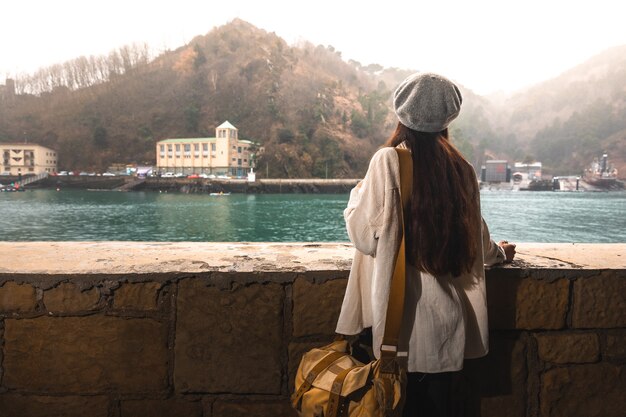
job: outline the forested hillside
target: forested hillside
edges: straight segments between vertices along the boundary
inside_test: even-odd
[[[508,131],[515,135],[516,145],[521,147],[533,158],[544,161],[555,174],[570,173],[575,174],[604,152],[608,152],[611,160],[618,167],[621,177],[626,177],[626,45],[607,50],[559,76],[513,96],[501,104],[495,125],[500,132]]]
[[[237,19],[200,36],[176,50],[150,57],[146,45],[129,45],[102,57],[81,57],[69,62],[42,69],[33,75],[16,77],[16,95],[0,97],[0,142],[29,140],[59,150],[59,169],[102,170],[114,163],[155,164],[154,143],[163,138],[213,136],[215,127],[227,119],[239,129],[241,137],[260,143],[265,151],[258,161],[258,174],[273,177],[358,177],[364,174],[370,156],[392,132],[396,122],[390,107],[391,90],[413,70],[392,68],[343,60],[340,52],[331,47],[305,43],[291,46],[277,36]],[[540,159],[549,170],[581,170],[597,152],[608,150],[613,161],[623,163],[625,156],[626,66],[623,48],[595,58],[558,78],[499,102],[478,96],[461,85],[464,101],[461,116],[450,126],[456,143],[477,168],[489,157],[515,160]]]

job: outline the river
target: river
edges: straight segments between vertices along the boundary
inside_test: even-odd
[[[300,241],[348,241],[342,214],[348,199],[348,194],[236,194],[217,196],[202,194],[68,190],[59,191],[38,189],[14,193],[0,193],[0,241],[260,241],[277,242]],[[532,192],[482,191],[481,195],[483,215],[489,225],[493,239],[520,242],[548,242],[626,243],[626,192]]]

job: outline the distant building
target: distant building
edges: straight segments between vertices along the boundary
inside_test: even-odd
[[[508,161],[504,160],[488,160],[485,165],[481,167],[481,181],[483,182],[494,183],[509,182],[511,178],[510,167],[509,169]]]
[[[54,173],[57,169],[57,152],[49,148],[40,145],[28,143],[0,143],[0,173],[7,175],[36,175],[44,173]]]
[[[252,165],[253,152],[256,144],[248,140],[240,139],[238,135],[238,129],[227,121],[216,128],[216,136],[203,138],[176,138],[160,140],[156,145],[156,164],[158,173],[169,172],[187,174],[208,174],[238,176],[245,176]]]
[[[523,181],[527,180],[529,181],[538,180],[542,179],[542,162],[525,163],[515,162],[514,167],[513,178],[516,180]]]

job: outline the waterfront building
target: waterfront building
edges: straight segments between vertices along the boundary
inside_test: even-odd
[[[45,173],[51,174],[57,171],[57,162],[58,156],[55,150],[40,145],[29,143],[0,143],[0,174],[7,175],[37,175]]]
[[[481,167],[481,182],[496,183],[509,182],[511,178],[510,167],[509,169],[508,161],[504,160],[488,160],[485,165]]]
[[[542,180],[542,162],[525,163],[517,162],[514,164],[514,168],[513,179],[520,181],[525,181]]]
[[[249,140],[239,138],[238,129],[226,121],[217,127],[215,137],[193,138],[177,138],[165,139],[157,142],[156,147],[157,171],[161,174],[167,172],[188,174],[208,174],[240,177],[245,175],[253,165],[254,151],[257,144]]]

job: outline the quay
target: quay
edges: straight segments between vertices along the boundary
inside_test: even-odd
[[[253,182],[249,182],[245,179],[220,179],[176,178],[150,177],[140,180],[133,176],[102,177],[98,176],[49,176],[27,185],[25,189],[44,188],[64,188],[130,191],[148,191],[194,193],[217,193],[221,192],[242,193],[325,193],[329,194],[348,193],[361,179],[258,179]],[[7,177],[0,182],[9,184],[13,178]]]
[[[289,404],[295,372],[303,352],[332,340],[354,250],[349,243],[0,242],[0,416],[40,417],[52,415],[106,417],[159,416],[220,417],[259,416],[296,416]],[[519,243],[516,262],[486,271],[490,329],[490,352],[485,358],[466,361],[465,368],[455,385],[455,406],[461,416],[511,417],[623,417],[626,405],[626,244],[553,244]]]

